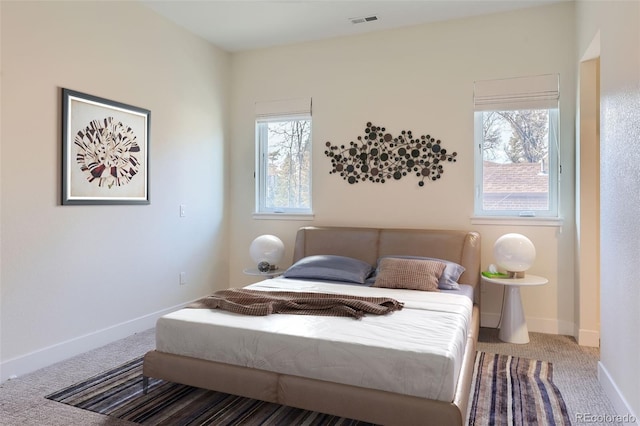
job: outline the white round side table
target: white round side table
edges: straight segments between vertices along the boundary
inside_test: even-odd
[[[526,275],[522,278],[491,278],[482,276],[483,280],[490,283],[504,285],[506,294],[505,302],[502,307],[501,320],[499,335],[500,340],[511,343],[524,344],[529,342],[529,336],[520,294],[520,287],[544,285],[548,283],[548,279],[539,276],[531,275]]]

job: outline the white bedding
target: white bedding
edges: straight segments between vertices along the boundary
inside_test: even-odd
[[[405,303],[404,309],[385,316],[367,315],[359,320],[343,317],[274,314],[266,317],[245,316],[220,310],[198,309],[183,309],[161,317],[156,325],[156,347],[158,351],[199,358],[258,369],[445,401],[453,400],[472,315],[472,302],[468,297],[456,294],[365,287],[279,278],[275,278],[251,285],[246,288],[266,291],[281,290],[392,297]]]

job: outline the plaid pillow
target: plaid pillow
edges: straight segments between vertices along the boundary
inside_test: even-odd
[[[438,281],[444,270],[446,265],[442,262],[430,260],[416,259],[390,258],[382,258],[378,267],[378,274],[372,287],[380,287],[417,290],[426,291],[438,291]]]

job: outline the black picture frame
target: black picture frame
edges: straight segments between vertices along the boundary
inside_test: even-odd
[[[149,150],[150,110],[67,89],[62,87],[62,205],[77,205],[150,204],[149,191]]]

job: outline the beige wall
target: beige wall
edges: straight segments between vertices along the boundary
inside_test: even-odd
[[[530,237],[537,247],[538,257],[531,273],[547,276],[551,282],[546,286],[521,291],[531,330],[570,334],[574,332],[573,222],[574,210],[574,119],[576,66],[574,60],[574,18],[573,3],[503,14],[420,26],[353,37],[233,54],[232,69],[231,224],[230,275],[234,284],[252,282],[252,277],[243,276],[242,269],[252,264],[247,248],[254,237],[264,233],[273,233],[284,240],[290,258],[296,229],[302,225],[350,225],[363,226],[478,229],[483,235],[483,265],[491,264],[493,241],[506,232],[520,232]],[[472,225],[474,172],[473,147],[473,81],[477,80],[541,74],[559,72],[561,81],[561,151],[563,166],[561,209],[565,226]],[[251,218],[254,207],[254,101],[291,98],[313,96],[313,204],[316,218],[307,221],[258,220]],[[443,178],[420,187],[412,176],[384,184],[362,183],[350,185],[338,176],[329,174],[331,162],[324,154],[326,140],[336,144],[348,143],[363,133],[366,121],[371,121],[394,133],[406,130],[439,138],[448,151],[458,151],[458,162],[446,164]],[[484,290],[483,324],[496,326],[503,287],[488,284]]]
[[[600,33],[600,177],[601,183],[600,206],[601,231],[600,235],[601,259],[601,356],[599,376],[604,388],[620,414],[635,414],[637,423],[640,413],[640,371],[637,364],[640,359],[640,290],[637,267],[640,256],[640,198],[638,188],[640,180],[640,147],[638,143],[640,136],[640,1],[606,2],[581,1],[577,3],[577,54],[579,59],[586,52],[593,39]]]
[[[599,297],[600,269],[600,252],[599,237],[600,215],[600,185],[599,174],[600,170],[599,139],[599,58],[581,61],[579,68],[579,87],[577,115],[579,121],[576,148],[576,234],[577,239],[576,258],[577,315],[576,315],[578,343],[582,345],[598,347],[600,339],[600,301]]]
[[[1,179],[1,302],[0,309],[2,380],[153,326],[159,314],[210,292],[214,283],[225,288],[227,281],[227,146],[229,55],[170,23],[136,2],[0,2],[2,22]],[[150,206],[60,206],[61,142],[61,88],[64,87],[151,110],[150,149]],[[187,272],[187,285],[179,286],[179,272]],[[187,217],[179,218],[179,204],[187,205]]]

